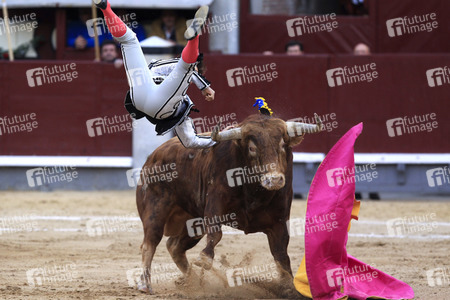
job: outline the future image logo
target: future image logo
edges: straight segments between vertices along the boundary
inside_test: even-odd
[[[72,182],[73,180],[78,178],[78,173],[75,167],[69,166],[55,166],[53,167],[41,167],[27,170],[26,173],[27,180],[29,187],[33,187],[56,183],[59,182]]]
[[[144,285],[144,277],[150,277],[150,282],[153,284],[157,284],[161,282],[166,282],[174,280],[181,275],[182,275],[179,270],[175,263],[166,263],[164,264],[152,264],[151,271],[143,268],[134,268],[126,270],[126,276],[129,287],[136,288]]]
[[[99,117],[87,120],[86,124],[88,135],[91,137],[101,136],[105,134],[112,134],[120,132],[131,132],[134,127],[135,127],[135,123],[129,114],[121,115],[117,115],[111,116]]]
[[[124,28],[122,24],[117,24],[112,20],[108,24],[108,19],[98,18],[93,19],[86,20],[86,25],[89,37],[95,37],[95,30],[97,31],[97,35],[109,34],[110,33],[113,35],[118,32],[121,32]],[[134,13],[126,14],[118,16],[124,22],[126,26],[132,29],[136,29],[139,25],[136,19],[136,14]]]
[[[426,175],[429,187],[434,187],[441,186],[445,184],[450,184],[450,171],[448,166],[444,166],[446,167],[440,167],[432,169],[430,169],[426,171]]]
[[[441,67],[427,70],[426,73],[427,81],[429,86],[432,87],[441,86],[445,84],[450,84],[450,69],[446,66],[442,68]]]
[[[28,85],[31,87],[40,86],[46,83],[44,73],[44,69],[42,68],[34,68],[36,69],[31,69],[27,70],[26,74],[28,82]]]
[[[426,232],[430,232],[438,226],[437,222],[435,221],[436,217],[436,213],[424,214],[426,215],[404,217],[387,220],[386,224],[389,237],[390,236],[399,236],[410,235],[415,233]]]
[[[197,236],[202,236],[204,235],[206,231],[204,223],[203,218],[193,218],[195,219],[190,219],[186,221],[186,225],[188,230],[188,235],[192,237]]]
[[[326,75],[329,87],[334,87],[341,86],[345,84],[349,84],[361,82],[371,82],[378,77],[378,73],[376,69],[376,63],[370,63],[370,64],[347,66],[330,69],[326,71]]]
[[[448,285],[450,284],[449,275],[449,268],[447,267],[438,267],[440,268],[431,269],[426,271],[427,281],[429,286],[431,287]]]
[[[0,117],[0,135],[12,134],[22,132],[30,132],[38,127],[38,121],[37,123],[36,113],[29,113],[29,114],[9,116]]]
[[[0,218],[0,235],[5,234],[17,233],[22,232],[31,232],[37,229],[36,215],[32,214],[26,214],[28,215],[5,216]]]
[[[287,20],[286,23],[287,30],[290,37],[300,36],[306,34],[311,34],[325,31],[330,32],[338,27],[338,23],[336,20],[336,14],[334,13],[329,14],[310,16],[301,17]]]
[[[369,265],[357,265],[350,268],[346,266],[342,268],[342,267],[331,269],[326,271],[327,282],[330,287],[338,287],[342,286],[345,282],[349,284],[357,282],[365,282],[363,281],[371,282],[373,279],[378,277],[378,271]]]
[[[190,237],[200,237],[205,234],[209,234],[221,231],[221,226],[228,226],[232,228],[237,228],[238,226],[237,217],[235,213],[228,213],[230,214],[219,215],[221,216],[215,215],[211,217],[206,216],[202,218],[200,217],[187,220],[186,223],[187,230]]]
[[[9,34],[14,35],[17,33],[24,32],[26,31],[31,33],[38,27],[38,23],[36,19],[36,13],[31,13],[23,15],[15,15],[11,17],[6,20],[4,18],[0,18],[0,36],[8,32]],[[8,21],[8,26],[6,25],[6,21]]]
[[[86,26],[88,31],[88,35],[91,37],[94,37],[95,35],[95,28],[99,36],[105,33],[108,33],[108,30],[106,24],[103,19],[104,18],[96,18],[94,19],[90,19],[86,21]]]
[[[274,279],[278,278],[279,274],[276,270],[276,265],[274,263],[264,265],[240,268],[228,269],[226,272],[227,282],[230,287],[243,286],[241,285],[247,284],[256,283],[264,281],[270,282]]]
[[[350,168],[346,166],[327,170],[326,173],[328,184],[330,187],[341,186],[345,183],[350,183],[366,181],[368,182],[372,182],[372,180],[378,178],[378,173],[376,170],[376,164],[364,164],[362,165],[356,165]]]
[[[216,115],[212,117],[205,116],[205,117],[194,118],[192,119],[195,129],[196,133],[202,133],[209,132],[213,131],[216,126],[220,123],[219,132],[229,126],[234,126],[238,125],[237,118],[235,113],[230,114],[225,114],[220,116]]]
[[[138,67],[139,68],[129,69],[128,71],[128,75],[129,85],[133,87],[142,86],[150,83],[151,79],[151,76],[149,70]]]
[[[34,87],[41,86],[45,84],[50,84],[64,82],[72,82],[73,80],[78,78],[78,71],[76,71],[76,63],[69,63],[71,64],[58,65],[41,67],[27,70],[26,75],[29,87]]]
[[[276,163],[272,163],[268,164],[262,166],[242,167],[235,168],[227,170],[226,173],[227,181],[229,186],[232,187],[242,186],[244,184],[250,184],[259,182],[265,180],[265,174],[272,170],[272,171],[276,170]]]
[[[87,234],[91,237],[106,235],[119,232],[131,232],[139,226],[137,221],[137,217],[133,214],[127,214],[129,215],[117,216],[112,216],[97,218],[90,218],[86,223]]]
[[[214,15],[206,19],[204,23],[205,24],[202,28],[202,30],[198,30],[199,24],[203,23],[203,19],[195,19],[197,18],[187,20],[186,23],[187,27],[190,27],[193,22],[195,22],[192,26],[198,33],[198,35],[202,35],[204,33],[212,34],[220,32],[230,32],[233,30],[238,28],[238,24],[237,17],[236,13],[229,13],[231,14],[218,15]]]
[[[305,231],[305,225],[306,223],[304,218],[293,218],[286,221],[286,224],[288,231],[290,237],[300,236],[304,235]]]
[[[135,187],[140,184],[141,177],[142,175],[143,183],[141,184],[151,184],[165,181],[169,183],[178,178],[178,173],[176,163],[169,163],[161,165],[155,165],[151,167],[135,168],[127,170],[126,173],[127,180],[130,187]]]
[[[276,63],[271,63],[269,64],[259,65],[240,67],[232,69],[227,70],[226,73],[227,80],[229,87],[241,86],[245,84],[249,84],[261,82],[270,82],[274,79],[278,78],[278,72],[276,69]]]
[[[436,20],[436,13],[428,13],[430,14],[418,15],[420,16],[415,15],[412,17],[408,17],[406,16],[402,18],[400,17],[387,20],[386,23],[387,30],[389,37],[396,37],[401,36],[404,34],[412,34],[420,32],[431,32],[432,30],[437,28],[438,24]]]
[[[78,278],[78,274],[76,270],[76,265],[72,263],[68,263],[70,264],[62,265],[44,266],[37,268],[30,269],[26,271],[26,275],[29,286],[33,288],[39,286],[65,282],[72,282],[73,280]]]
[[[438,124],[437,120],[436,113],[427,113],[429,114],[400,117],[391,119],[386,121],[386,125],[389,137],[393,137],[400,136],[404,134],[410,134],[424,132],[430,132],[434,129],[438,128]]]
[[[326,113],[328,114],[319,115],[319,117],[322,123],[321,127],[321,131],[325,131],[330,132],[338,127],[338,124],[337,117],[336,113]],[[287,122],[298,122],[310,124],[316,124],[316,120],[314,116],[303,116],[301,117],[293,118],[286,121]],[[292,136],[296,134],[301,134],[303,133],[291,132],[293,133],[290,132],[292,129],[288,128],[288,132],[290,136]],[[305,128],[304,132],[309,133],[310,129]],[[294,128],[295,131],[297,129],[295,128]]]
[[[327,270],[326,274],[328,283],[329,287],[342,286],[344,279],[344,272],[342,268],[334,268],[336,269]]]

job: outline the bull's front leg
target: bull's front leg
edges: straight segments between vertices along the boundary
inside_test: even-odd
[[[271,252],[274,258],[278,265],[279,269],[281,268],[281,278],[286,277],[292,278],[292,272],[290,264],[290,259],[287,252],[287,249],[289,241],[289,235],[287,227],[286,222],[276,222],[273,227],[269,229],[265,232],[267,236]]]
[[[213,224],[215,223],[210,224],[210,222],[205,222],[205,228],[207,243],[206,247],[202,251],[197,259],[194,264],[203,268],[207,270],[211,269],[213,262],[214,254],[215,256],[214,249],[217,244],[218,244],[222,237],[221,224]],[[210,219],[209,217],[205,217],[205,219]]]
[[[277,264],[279,275],[280,281],[278,286],[279,290],[279,294],[284,298],[293,299],[291,298],[299,299],[300,295],[296,290],[293,284],[293,278],[290,263],[290,259],[287,252],[287,249],[289,241],[289,236],[287,226],[285,221],[281,221],[274,224],[272,228],[265,231],[266,235],[267,235],[271,252]]]

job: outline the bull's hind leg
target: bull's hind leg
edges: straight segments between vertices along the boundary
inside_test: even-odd
[[[194,247],[200,241],[202,236],[196,237],[191,237],[187,234],[187,230],[185,228],[182,234],[174,237],[169,238],[166,245],[169,252],[173,260],[184,275],[189,275],[190,271],[190,267],[186,255],[186,251]]]
[[[165,223],[166,219],[170,212],[172,206],[170,202],[166,203],[160,199],[159,201],[151,197],[146,197],[145,200],[149,205],[145,207],[142,215],[140,211],[144,229],[144,240],[142,246],[142,257],[143,273],[141,276],[141,283],[137,286],[140,291],[152,294],[153,292],[151,286],[151,266],[155,251],[163,236]]]
[[[169,236],[169,238],[166,244],[168,250],[173,260],[181,271],[185,276],[189,271],[189,264],[185,254],[185,252],[195,246],[203,236],[203,234],[197,235],[193,234],[189,235],[187,228],[187,222],[194,217],[178,206],[176,204],[174,208],[171,212],[170,216],[167,218],[164,230],[164,235]]]
[[[151,265],[156,248],[160,241],[162,237],[160,238],[155,237],[149,238],[146,234],[141,248],[142,250],[142,262],[143,272],[141,276],[141,281],[138,285],[138,290],[151,294],[153,294],[153,291],[151,287]]]
[[[141,291],[148,293],[153,294],[151,286],[151,266],[155,251],[163,236],[164,223],[160,224],[152,218],[147,218],[144,223],[144,240],[142,246],[142,259],[143,273],[141,276],[141,281],[137,288]]]

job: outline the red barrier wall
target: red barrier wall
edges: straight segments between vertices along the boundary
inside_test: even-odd
[[[63,82],[29,87],[26,74],[27,70],[40,67],[50,68],[56,65],[60,66],[73,62],[69,61],[19,61],[11,63],[0,61],[0,117],[8,116],[10,118],[30,113],[36,113],[38,127],[30,132],[25,131],[17,133],[5,134],[5,128],[0,126],[3,133],[0,137],[0,154],[5,155],[100,155],[112,156],[131,155],[131,133],[126,131],[93,137],[88,136],[86,121],[93,118],[126,114],[122,104],[127,85],[124,69],[117,70],[111,65],[88,62],[76,62],[76,69],[79,77],[70,82]]]
[[[427,86],[426,70],[450,65],[450,55],[382,55],[363,57],[318,55],[303,57],[288,57],[284,55],[264,56],[240,55],[242,56],[207,56],[207,63],[211,71],[206,74],[212,81],[217,93],[215,103],[206,103],[200,100],[195,100],[201,112],[199,116],[214,111],[218,115],[235,112],[240,119],[255,111],[252,105],[256,96],[264,97],[277,116],[285,120],[305,116],[312,117],[315,112],[321,115],[336,113],[338,127],[330,132],[308,136],[296,151],[319,152],[327,152],[342,135],[352,126],[364,121],[364,132],[358,139],[356,151],[372,153],[382,152],[413,153],[442,153],[450,151],[450,123],[446,120],[450,107],[449,99],[450,91],[450,84],[434,87]],[[362,82],[333,87],[327,85],[326,70],[333,68],[365,64],[374,62],[379,76],[370,83]],[[437,114],[438,128],[432,131],[392,137],[388,136],[386,121],[398,117],[421,115],[433,112]],[[266,64],[275,62],[278,78],[269,83],[265,82],[229,87],[226,80],[226,70],[240,67]]]
[[[209,70],[206,75],[216,92],[216,99],[213,103],[203,100],[199,91],[194,86],[188,91],[201,113],[191,113],[192,118],[221,116],[230,113],[235,113],[239,122],[256,110],[253,106],[255,96],[263,96],[277,116],[286,120],[305,116],[312,118],[314,111],[321,115],[336,113],[337,129],[308,137],[295,151],[318,152],[327,152],[338,139],[352,126],[364,121],[364,130],[356,146],[356,152],[441,153],[450,151],[448,112],[449,108],[450,83],[434,87],[428,87],[426,70],[450,65],[450,55],[379,55],[364,57],[315,55],[300,57],[248,55],[233,56],[207,55],[205,59]],[[0,155],[80,155],[131,156],[131,133],[125,131],[93,137],[88,136],[86,121],[98,117],[124,116],[126,112],[122,105],[127,86],[124,69],[117,70],[111,65],[88,62],[76,62],[78,78],[72,81],[29,87],[26,75],[27,70],[39,67],[54,66],[56,61],[11,62],[0,62],[0,118],[36,112],[38,127],[29,133],[25,132],[6,134],[1,126],[3,133],[0,137]],[[423,132],[392,137],[388,136],[386,121],[398,117],[422,115],[436,112],[438,128],[430,132]],[[362,82],[329,87],[326,75],[327,69],[366,64],[375,63],[378,77],[371,82]],[[228,69],[258,66],[274,64],[278,76],[270,82],[246,83],[232,87],[228,85],[226,73]],[[71,62],[58,62],[59,65]]]

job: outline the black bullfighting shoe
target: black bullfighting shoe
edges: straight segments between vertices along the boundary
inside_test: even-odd
[[[97,8],[103,9],[103,10],[107,8],[107,0],[93,0],[93,1]]]
[[[185,32],[184,36],[186,40],[191,40],[195,38],[196,36],[200,34],[202,29],[205,24],[208,14],[209,10],[209,6],[201,6],[196,12],[194,17],[193,19],[188,21],[188,27]]]

